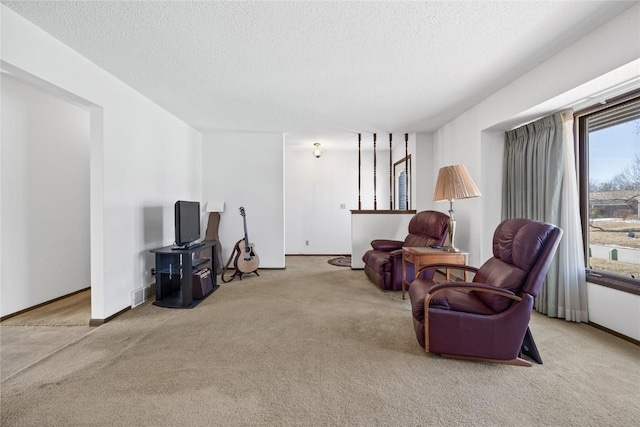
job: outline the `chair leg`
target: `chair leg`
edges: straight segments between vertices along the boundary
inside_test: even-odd
[[[529,327],[528,327],[524,337],[521,349],[521,353],[528,356],[533,360],[539,364],[543,363],[532,335],[530,331]]]

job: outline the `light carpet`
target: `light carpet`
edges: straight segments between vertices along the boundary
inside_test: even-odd
[[[89,326],[91,315],[91,291],[88,289],[67,297],[17,315],[9,318],[0,322],[0,326]]]
[[[424,353],[414,337],[409,300],[402,300],[399,292],[382,292],[366,279],[363,272],[329,265],[328,257],[286,257],[287,270],[261,270],[259,275],[227,283],[192,310],[165,309],[146,303],[95,329],[88,335],[2,382],[2,426],[326,426],[415,426],[419,425],[548,426],[632,426],[640,417],[640,348],[589,326],[552,319],[533,313],[531,328],[545,363],[528,368],[446,359]]]

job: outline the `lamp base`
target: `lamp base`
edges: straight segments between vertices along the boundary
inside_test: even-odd
[[[448,252],[452,252],[455,253],[460,252],[460,250],[454,246],[455,235],[456,229],[456,222],[453,218],[453,211],[452,209],[448,212],[450,212],[449,226],[448,235],[449,241],[448,246],[444,247],[444,251]]]

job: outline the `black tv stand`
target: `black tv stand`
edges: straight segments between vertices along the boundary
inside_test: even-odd
[[[182,246],[174,246],[173,245],[172,250],[176,251],[181,250],[198,249],[203,247],[205,243],[203,242],[193,242]]]
[[[156,300],[153,304],[157,306],[172,308],[192,308],[196,306],[213,292],[218,289],[215,258],[210,260],[206,258],[194,258],[194,253],[209,248],[215,249],[218,241],[212,240],[185,247],[168,246],[151,250],[155,254],[156,268]],[[212,279],[213,289],[201,299],[193,300],[193,276],[197,269],[210,261],[212,265]]]

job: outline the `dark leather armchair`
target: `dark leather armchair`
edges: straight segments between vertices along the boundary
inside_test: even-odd
[[[408,227],[408,234],[404,241],[379,239],[371,242],[372,249],[366,252],[363,257],[365,266],[364,270],[367,277],[383,290],[390,290],[397,291],[401,290],[402,272],[402,247],[424,247],[432,245],[442,245],[447,237],[449,216],[440,212],[427,210],[417,213],[411,220]],[[413,277],[413,264],[407,264],[407,277]],[[427,278],[433,277],[433,271],[425,272]]]
[[[541,363],[528,327],[534,300],[540,290],[562,235],[562,230],[550,224],[524,219],[504,220],[496,229],[493,240],[493,257],[479,268],[464,266],[463,270],[475,273],[472,283],[458,282],[438,283],[432,280],[420,278],[413,281],[409,290],[414,328],[420,345],[428,352],[459,358],[507,363],[524,366],[530,366],[529,362],[520,357],[522,348],[533,350],[532,358]],[[443,266],[429,265],[423,269],[434,269]],[[451,264],[450,268],[461,268]]]

